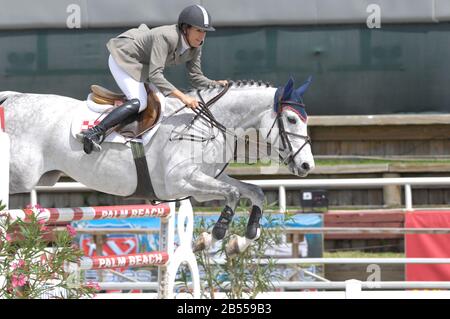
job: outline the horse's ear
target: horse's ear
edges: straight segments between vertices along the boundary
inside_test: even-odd
[[[312,76],[310,75],[306,81],[302,86],[295,90],[295,96],[297,99],[303,96],[306,91],[309,87],[312,81]]]
[[[294,80],[291,76],[288,81],[284,87],[282,98],[282,100],[289,100],[292,93],[293,92]]]
[[[280,105],[280,101],[287,100],[289,100],[292,93],[293,92],[294,80],[291,76],[290,78],[284,87],[282,87],[278,88],[275,94],[274,101],[274,109],[275,113],[278,113]]]

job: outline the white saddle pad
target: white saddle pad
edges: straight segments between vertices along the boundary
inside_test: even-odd
[[[98,124],[108,113],[113,106],[111,105],[103,105],[95,103],[91,98],[91,94],[89,94],[86,103],[86,107],[80,108],[75,114],[71,123],[71,133],[74,138],[76,138],[76,134],[86,130]],[[163,94],[157,91],[157,95],[160,100],[161,106],[161,115],[156,125],[149,131],[143,134],[140,139],[144,145],[148,144],[158,129],[164,113],[165,107],[165,98]],[[104,143],[118,143],[123,144],[131,139],[129,137],[125,137],[117,132],[113,132],[105,138]],[[127,143],[129,148],[131,143]]]

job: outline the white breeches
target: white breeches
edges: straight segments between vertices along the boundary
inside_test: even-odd
[[[110,54],[109,56],[108,63],[111,72],[115,80],[119,87],[129,100],[134,98],[139,99],[140,103],[140,107],[139,112],[142,112],[147,106],[147,93],[145,88],[144,83],[137,81],[127,74],[124,70],[119,67]]]

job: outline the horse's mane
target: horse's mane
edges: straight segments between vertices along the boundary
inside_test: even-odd
[[[273,87],[271,83],[266,81],[260,80],[247,80],[242,80],[233,81],[229,80],[228,82],[230,88],[241,88],[260,87]],[[184,92],[187,93],[191,93],[200,90],[200,93],[217,89],[221,90],[224,87],[220,85],[209,85],[208,87],[204,87],[199,89],[190,89]]]

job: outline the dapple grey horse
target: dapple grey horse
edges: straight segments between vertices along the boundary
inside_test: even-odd
[[[245,237],[238,237],[226,247],[229,254],[242,251],[260,235],[259,223],[263,208],[264,195],[261,188],[232,178],[224,173],[219,175],[225,164],[233,159],[235,140],[226,136],[235,131],[239,142],[246,130],[253,128],[267,133],[263,142],[270,142],[293,174],[304,176],[315,167],[307,130],[306,115],[302,98],[311,80],[295,90],[291,78],[287,84],[279,89],[257,83],[235,84],[230,87],[227,93],[210,108],[212,116],[227,129],[226,135],[202,120],[195,121],[193,125],[189,126],[195,114],[188,108],[175,112],[183,107],[177,98],[166,98],[166,110],[159,129],[146,147],[145,154],[153,187],[159,199],[166,200],[192,196],[199,201],[225,199],[225,207],[211,233],[203,233],[196,245],[196,249],[206,248],[216,241],[224,238],[240,197],[251,199],[252,207]],[[135,192],[137,182],[137,175],[131,149],[124,144],[104,143],[102,151],[88,155],[83,152],[82,145],[71,135],[70,128],[72,119],[78,110],[86,107],[86,102],[63,96],[22,93],[5,91],[0,93],[0,99],[5,110],[6,130],[11,140],[10,181],[10,194],[28,192],[38,185],[50,186],[55,184],[63,173],[92,189],[119,196],[127,196]],[[192,141],[188,138],[176,138],[183,129],[188,135],[211,134],[215,137],[202,141]],[[200,92],[205,101],[219,94],[220,88],[208,88]],[[191,95],[197,94],[194,90]]]

